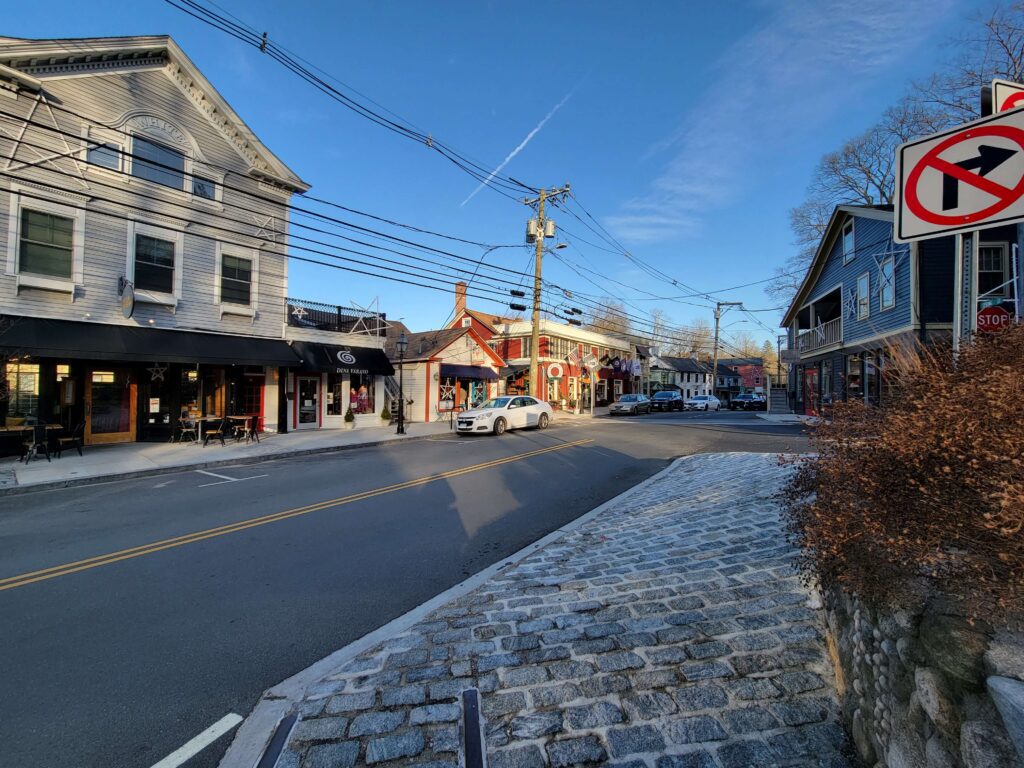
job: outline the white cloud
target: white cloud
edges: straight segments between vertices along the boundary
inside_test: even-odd
[[[671,152],[667,165],[645,194],[625,202],[607,222],[619,237],[637,242],[663,240],[696,230],[706,212],[726,203],[744,188],[746,168],[758,168],[767,155],[803,136],[816,122],[856,96],[857,85],[882,76],[930,35],[935,26],[948,14],[955,0],[906,0],[897,4],[884,0],[864,0],[859,3],[802,1],[763,5],[772,14],[765,23],[729,47],[714,66],[715,78],[704,99],[685,116],[678,130],[649,150],[648,156]]]

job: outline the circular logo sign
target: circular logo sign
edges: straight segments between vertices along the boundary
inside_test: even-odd
[[[979,332],[986,333],[990,333],[999,331],[1009,326],[1012,318],[1011,314],[1006,310],[999,306],[993,306],[980,310],[977,315],[977,327]]]
[[[135,303],[134,289],[130,283],[124,285],[121,295],[121,310],[123,315],[126,319],[130,319],[133,315]]]
[[[340,362],[347,365],[352,365],[356,363],[356,358],[351,352],[344,350],[341,351],[337,352],[337,357]]]
[[[556,363],[553,363],[548,366],[547,370],[547,374],[549,378],[561,378],[563,374],[563,370],[560,364]]]

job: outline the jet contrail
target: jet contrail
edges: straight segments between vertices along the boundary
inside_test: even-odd
[[[509,153],[498,167],[492,171],[488,177],[476,187],[460,205],[461,208],[478,193],[483,188],[518,154],[523,150],[530,141],[571,97],[577,88],[573,88],[560,102],[553,107],[550,111],[524,139],[518,146]]]

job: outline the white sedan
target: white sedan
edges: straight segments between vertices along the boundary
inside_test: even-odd
[[[720,411],[721,407],[721,402],[716,396],[710,395],[697,395],[686,400],[684,404],[684,410]]]
[[[459,414],[456,421],[456,432],[461,435],[482,432],[500,435],[507,430],[523,428],[546,429],[550,423],[552,416],[552,409],[549,404],[528,396],[503,396],[488,400],[476,407]]]

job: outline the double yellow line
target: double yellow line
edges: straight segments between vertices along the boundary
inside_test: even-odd
[[[592,439],[582,439],[510,456],[354,494],[324,501],[297,508],[192,533],[40,570],[0,579],[0,591],[11,589],[46,580],[112,564],[118,562],[216,537],[223,536],[244,530],[406,489],[460,476],[552,452],[580,446],[592,442]]]

